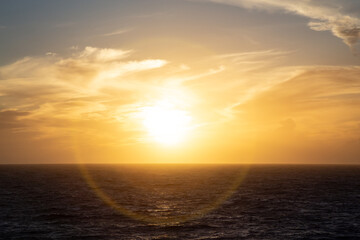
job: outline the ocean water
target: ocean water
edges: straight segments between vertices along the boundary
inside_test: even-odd
[[[0,165],[0,239],[360,239],[360,166],[266,165],[247,166],[237,165],[90,165],[80,168],[76,165]]]

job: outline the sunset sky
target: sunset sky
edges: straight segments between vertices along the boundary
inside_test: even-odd
[[[355,163],[360,164],[360,0],[143,0],[97,1],[86,0],[66,1],[31,0],[27,1],[13,0],[0,2],[0,163],[162,163]]]

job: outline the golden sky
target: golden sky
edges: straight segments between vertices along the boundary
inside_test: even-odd
[[[79,1],[57,2],[39,1],[37,7],[21,0],[5,3],[0,12],[0,134],[0,163],[74,163],[78,161],[90,163],[318,163],[360,163],[360,73],[358,44],[360,37],[360,3],[355,0],[301,1],[279,0],[148,1],[113,1]]]

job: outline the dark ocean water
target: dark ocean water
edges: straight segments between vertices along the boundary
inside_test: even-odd
[[[251,166],[242,183],[233,190],[234,184],[245,167],[238,165],[141,165],[137,166],[115,165],[96,165],[88,166],[88,172],[96,185],[89,185],[76,165],[1,165],[0,170],[0,239],[360,239],[360,166],[295,166],[275,165]],[[127,216],[107,204],[95,192],[104,194],[117,206],[127,211],[132,216]],[[215,203],[229,192],[234,193],[219,205]],[[152,222],[146,222],[133,219],[133,214],[139,216]],[[194,216],[199,217],[185,222],[179,221]],[[205,214],[204,209],[213,210]]]

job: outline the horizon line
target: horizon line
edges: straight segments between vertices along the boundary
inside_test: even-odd
[[[158,163],[155,162],[151,163],[0,163],[0,167],[2,165],[310,165],[317,166],[315,165],[326,166],[360,166],[360,163],[181,163],[183,162],[174,163],[168,162],[170,163]]]

